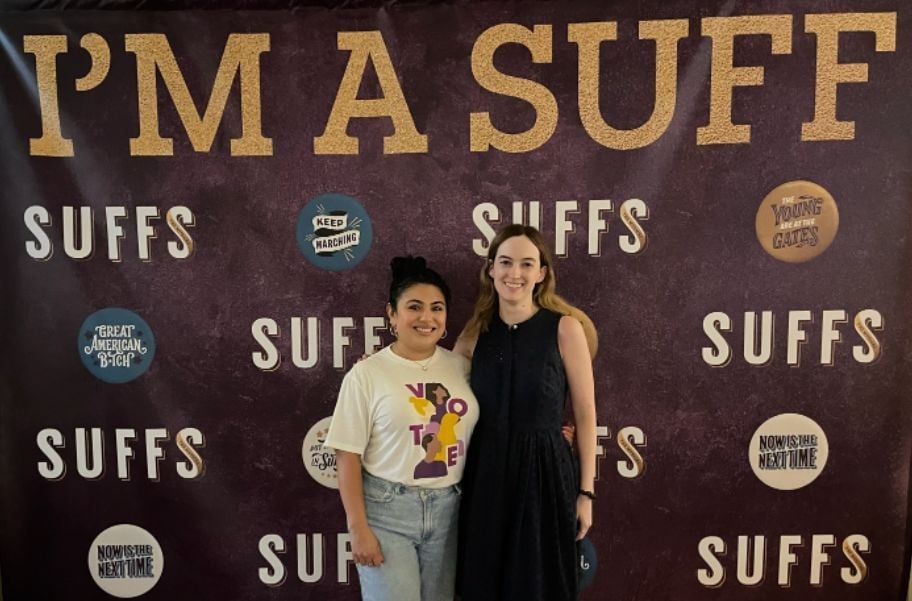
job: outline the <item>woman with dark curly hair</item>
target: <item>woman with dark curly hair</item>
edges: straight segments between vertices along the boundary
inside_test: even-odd
[[[458,485],[462,477],[469,440],[478,417],[477,403],[468,383],[468,360],[436,344],[445,334],[450,292],[444,280],[419,257],[398,257],[392,261],[393,276],[387,309],[391,332],[397,338],[392,344],[354,365],[344,378],[325,445],[336,449],[340,493],[347,517],[353,558],[357,566],[364,601],[453,601],[456,562],[457,528],[461,492]]]

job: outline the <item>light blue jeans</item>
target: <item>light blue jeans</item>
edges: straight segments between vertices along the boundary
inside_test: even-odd
[[[453,601],[454,593],[459,505],[461,495],[458,486],[436,489],[402,485],[362,472],[365,502],[368,523],[379,541],[385,563],[375,567],[357,565],[363,601]]]

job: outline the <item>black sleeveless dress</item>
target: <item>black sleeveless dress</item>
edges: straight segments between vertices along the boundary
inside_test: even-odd
[[[558,325],[561,315],[542,308],[526,322],[509,327],[495,314],[488,332],[480,334],[472,360],[471,385],[480,405],[480,416],[471,441],[463,481],[464,489],[460,525],[459,587],[462,601],[574,601],[577,596],[576,549],[575,540],[578,479],[570,448],[559,432],[567,395],[567,379],[558,346]]]

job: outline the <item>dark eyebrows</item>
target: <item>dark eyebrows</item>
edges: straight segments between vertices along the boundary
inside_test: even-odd
[[[424,302],[420,299],[414,298],[412,299],[408,299],[404,301],[407,304],[416,303],[424,306]],[[441,305],[446,306],[445,300],[435,300],[430,303],[431,306]]]

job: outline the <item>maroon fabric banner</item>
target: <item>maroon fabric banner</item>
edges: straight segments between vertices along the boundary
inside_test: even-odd
[[[912,184],[912,10],[901,0],[757,2],[478,3],[333,10],[8,12],[0,14],[0,136],[3,359],[0,386],[0,563],[3,598],[359,599],[331,452],[321,445],[342,376],[361,355],[391,341],[384,321],[389,259],[407,253],[424,255],[454,286],[447,346],[468,318],[488,242],[499,226],[519,220],[540,227],[556,255],[557,290],[592,316],[601,337],[595,362],[599,434],[594,530],[599,566],[583,600],[904,600],[910,559],[910,359]]]

